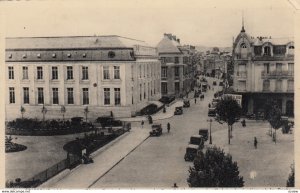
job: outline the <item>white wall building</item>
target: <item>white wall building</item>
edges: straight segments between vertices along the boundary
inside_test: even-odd
[[[145,42],[128,38],[117,36],[100,36],[80,37],[32,37],[6,38],[6,87],[7,91],[6,98],[6,119],[9,120],[21,117],[20,107],[25,108],[24,117],[33,118],[42,118],[41,110],[44,104],[47,110],[46,119],[58,118],[62,118],[61,107],[64,106],[66,110],[65,117],[69,118],[77,116],[84,117],[84,109],[87,105],[89,110],[88,118],[93,119],[103,115],[110,115],[112,110],[114,117],[129,117],[142,108],[147,105],[149,101],[160,99],[160,71],[161,67],[158,57],[156,49],[148,46]]]

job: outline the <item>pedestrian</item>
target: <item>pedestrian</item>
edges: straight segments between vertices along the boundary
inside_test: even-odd
[[[258,138],[254,137],[254,145],[255,149],[257,149],[257,145],[258,141],[257,143],[257,139]]]
[[[143,119],[141,123],[142,129],[144,125],[144,123]]]
[[[170,123],[168,121],[167,126],[168,134],[170,131]]]
[[[178,188],[177,184],[175,182],[173,186],[174,188]]]
[[[195,105],[197,102],[197,98],[193,99],[195,100]]]
[[[246,127],[246,122],[244,118],[242,121],[242,126],[245,127]]]
[[[211,108],[211,104],[209,103],[208,107]]]

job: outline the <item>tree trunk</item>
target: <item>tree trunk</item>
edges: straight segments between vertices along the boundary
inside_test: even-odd
[[[277,136],[276,135],[276,130],[278,129],[275,129],[275,143],[276,145],[276,140]]]
[[[231,134],[230,129],[230,125],[228,125],[228,143],[230,146],[230,140]]]

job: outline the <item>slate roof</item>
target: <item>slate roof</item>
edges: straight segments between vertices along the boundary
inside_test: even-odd
[[[178,47],[179,46],[181,46],[178,42],[174,40],[170,40],[169,38],[165,36],[158,44],[157,47],[158,53],[181,53],[181,52]]]
[[[252,41],[254,41],[253,45],[258,46],[264,44],[264,43],[269,42],[273,45],[285,45],[289,43],[294,41],[293,38],[266,38],[261,40],[257,38],[256,38]]]
[[[72,36],[50,37],[26,37],[6,38],[6,49],[50,49],[71,48],[128,48],[133,47],[136,45],[150,47],[146,42],[138,40],[128,38],[115,35],[108,36]]]

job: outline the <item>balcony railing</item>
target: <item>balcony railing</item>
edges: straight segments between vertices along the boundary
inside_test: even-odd
[[[267,71],[262,71],[261,73],[261,77],[264,78],[290,78],[294,76],[294,71],[280,71],[274,70],[276,71],[265,72]]]

